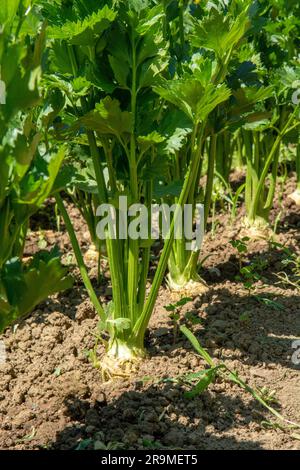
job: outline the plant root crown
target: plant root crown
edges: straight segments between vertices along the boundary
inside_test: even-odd
[[[261,239],[268,240],[274,238],[275,234],[269,225],[264,219],[260,218],[255,219],[254,221],[250,221],[246,216],[241,223],[242,228],[240,234],[241,237],[249,237],[249,239],[253,241],[258,240],[263,240]]]
[[[139,368],[139,364],[146,355],[145,351],[134,348],[130,348],[124,344],[118,342],[118,345],[113,344],[111,348],[100,358],[99,363],[99,367],[101,375],[103,381],[107,381],[115,379],[128,378],[132,375],[136,374]]]
[[[90,262],[97,263],[98,263],[99,252],[94,244],[92,244],[88,249],[84,255],[84,261],[87,263],[92,263]]]
[[[171,297],[173,301],[179,300],[183,297],[193,297],[201,295],[207,293],[209,289],[205,281],[199,278],[199,280],[190,280],[182,284],[178,284],[169,278],[168,279],[168,286],[171,292]]]
[[[298,189],[297,188],[294,192],[287,196],[294,201],[297,206],[300,206],[300,190]]]

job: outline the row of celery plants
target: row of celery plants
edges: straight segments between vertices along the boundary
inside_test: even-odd
[[[291,92],[296,87],[299,68],[295,56],[295,43],[299,26],[277,2],[257,2],[236,0],[203,4],[197,2],[168,0],[160,2],[154,0],[104,1],[34,1],[7,2],[7,16],[12,15],[11,23],[16,33],[8,35],[17,43],[40,28],[44,39],[43,22],[47,23],[47,40],[43,58],[42,82],[38,71],[45,42],[38,40],[33,59],[15,61],[30,92],[35,82],[35,102],[23,104],[24,111],[15,113],[22,122],[22,132],[17,134],[17,143],[7,137],[7,131],[2,123],[5,158],[11,154],[8,145],[13,142],[16,177],[7,182],[1,206],[15,209],[17,200],[28,210],[24,219],[14,217],[13,226],[16,234],[6,238],[15,242],[11,256],[21,253],[29,218],[52,191],[65,222],[85,285],[101,320],[101,329],[108,334],[107,356],[116,360],[144,356],[144,337],[167,266],[170,288],[192,289],[191,281],[199,281],[198,269],[199,247],[193,251],[187,250],[186,240],[173,237],[177,210],[174,215],[168,236],[163,242],[162,250],[153,281],[149,280],[153,240],[132,239],[112,238],[110,233],[106,234],[105,249],[108,259],[114,300],[108,305],[101,303],[94,292],[75,233],[62,196],[67,190],[85,219],[97,251],[104,252],[103,243],[97,239],[96,228],[97,222],[96,209],[102,203],[112,203],[118,215],[123,211],[118,205],[120,196],[127,196],[129,205],[143,203],[149,209],[153,202],[183,205],[190,202],[195,212],[198,201],[204,205],[203,221],[206,226],[217,179],[227,186],[231,167],[246,165],[246,183],[237,193],[245,193],[248,226],[257,226],[262,219],[266,224],[274,196],[281,146],[290,142],[295,133],[298,137],[299,109],[291,100]],[[18,186],[24,175],[27,192],[29,183],[35,182],[34,195],[26,196],[25,204]],[[287,57],[282,58],[273,43],[274,31],[287,49]],[[5,75],[7,57],[3,57],[2,73],[7,84],[17,82]],[[17,149],[22,149],[22,178],[19,174]],[[45,190],[37,169],[46,172]],[[7,225],[3,214],[0,229],[7,230]],[[12,192],[11,202],[6,202],[11,186]],[[33,67],[27,74],[24,63]],[[269,18],[275,18],[273,26],[269,26]],[[204,175],[205,184],[198,185]],[[3,123],[10,120],[3,114]],[[127,223],[136,220],[133,214]],[[65,152],[64,165],[59,170]],[[58,145],[63,149],[54,153]],[[1,111],[12,108],[7,105]]]
[[[216,164],[220,168],[222,157],[222,141],[232,133],[235,137],[237,129],[263,125],[262,121],[270,120],[269,101],[274,95],[274,88],[261,78],[253,63],[248,71],[246,61],[251,51],[251,42],[261,15],[251,2],[234,1],[198,11],[188,2],[179,2],[177,11],[170,13],[175,2],[113,2],[87,6],[75,1],[65,11],[51,3],[43,4],[42,12],[50,26],[48,30],[50,63],[46,83],[49,90],[58,90],[64,103],[60,138],[68,141],[72,152],[72,145],[80,146],[86,162],[91,168],[90,179],[85,181],[86,192],[92,194],[96,203],[112,203],[119,212],[118,199],[121,195],[128,196],[130,204],[143,202],[149,208],[153,201],[160,201],[196,204],[200,199],[204,204],[204,221],[206,225],[212,195]],[[108,355],[116,359],[127,359],[144,354],[144,337],[168,263],[170,286],[183,287],[191,280],[198,280],[197,269],[199,249],[193,252],[186,250],[185,240],[174,240],[174,215],[168,239],[164,243],[161,255],[151,287],[147,290],[152,241],[133,240],[113,239],[107,234],[106,247],[109,263],[114,301],[108,306],[93,301],[102,319],[102,329],[109,334]],[[251,221],[260,215],[259,205],[270,166],[278,157],[280,143],[283,136],[295,126],[296,110],[269,139],[268,154],[263,167],[251,163],[259,154],[252,141],[248,146],[249,131],[242,129],[237,136],[243,139],[241,151],[247,162],[246,201],[251,197],[249,187],[254,193],[254,209],[248,208]],[[57,195],[57,202],[65,218],[79,263],[84,271],[83,262],[71,223],[60,196]],[[253,168],[262,176],[257,186],[252,182]],[[206,172],[206,185],[204,191],[199,186],[199,179]],[[58,131],[54,125],[48,139],[57,138]],[[84,277],[90,292],[91,286],[85,271]],[[81,171],[80,177],[72,175],[77,181],[85,177]],[[274,193],[274,183],[268,192]],[[278,166],[273,165],[273,176]]]
[[[243,123],[237,129],[233,128],[231,137],[232,145],[227,147],[228,152],[221,151],[218,179],[228,187],[229,183],[228,160],[233,161],[233,167],[246,167],[246,184],[241,188],[244,193],[246,209],[245,225],[250,231],[250,235],[257,233],[263,235],[269,227],[270,221],[269,217],[273,202],[278,174],[284,148],[292,149],[297,171],[299,132],[299,108],[296,104],[300,101],[293,98],[298,96],[299,82],[299,56],[297,52],[299,39],[299,2],[279,2],[275,1],[267,2],[263,1],[256,5],[257,11],[253,27],[251,28],[247,46],[249,56],[247,61],[240,65],[235,81],[245,79],[245,85],[255,86],[259,85],[260,91],[266,90],[266,94],[257,110],[261,117],[253,122]],[[291,196],[298,203],[297,189]]]

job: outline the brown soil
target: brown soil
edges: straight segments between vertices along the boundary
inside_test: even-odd
[[[75,268],[73,268],[76,280],[73,290],[51,298],[17,326],[7,330],[2,337],[7,349],[7,363],[0,365],[0,449],[30,449],[121,448],[238,449],[300,449],[299,431],[282,430],[266,424],[273,417],[247,393],[231,383],[217,382],[201,395],[189,400],[183,397],[184,388],[168,379],[187,373],[201,370],[205,365],[185,338],[179,334],[174,340],[172,326],[163,305],[171,303],[170,293],[163,286],[159,296],[146,340],[149,357],[141,363],[138,370],[132,377],[103,383],[98,369],[94,368],[86,352],[94,348],[98,321]],[[211,255],[204,263],[202,274],[209,287],[208,292],[195,298],[182,308],[182,324],[185,312],[191,312],[202,322],[189,326],[214,358],[235,369],[250,386],[274,390],[278,403],[274,405],[286,418],[300,423],[300,393],[299,366],[292,363],[292,341],[300,338],[300,292],[291,286],[279,284],[276,275],[282,268],[282,251],[273,247],[265,240],[250,242],[248,255],[242,262],[252,262],[258,258],[266,264],[259,280],[255,285],[255,293],[274,302],[271,306],[260,302],[235,279],[239,265],[235,250],[228,242],[239,235],[239,223],[244,214],[241,207],[233,226],[227,210],[218,212],[215,234],[206,237],[201,256]],[[300,210],[287,196],[296,186],[291,178],[284,189],[283,201],[276,201],[272,217],[273,222],[281,210],[277,240],[299,253],[300,223]],[[54,222],[34,225],[27,244],[26,255],[34,253],[41,236],[36,229],[41,229],[48,248],[58,242],[64,254],[64,259],[70,263],[73,259],[67,235],[56,231]],[[69,205],[81,244],[88,249],[86,229],[76,210]],[[109,298],[110,290],[104,279],[97,292],[103,298]],[[96,268],[91,265],[91,275],[96,274]],[[96,350],[101,354],[101,344]]]

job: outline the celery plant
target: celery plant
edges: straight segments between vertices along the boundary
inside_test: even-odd
[[[81,23],[66,22],[62,28],[53,24],[60,21],[59,10],[49,30],[50,36],[55,39],[52,51],[62,78],[58,84],[63,91],[62,84],[82,80],[84,90],[77,98],[72,95],[72,112],[75,120],[72,129],[82,128],[86,129],[86,141],[82,144],[88,144],[93,165],[98,203],[113,203],[118,211],[117,203],[119,195],[127,195],[131,204],[143,201],[149,207],[152,201],[152,182],[148,175],[155,162],[156,154],[155,147],[160,142],[152,128],[154,119],[159,111],[156,97],[150,89],[156,78],[168,65],[166,45],[160,31],[160,21],[163,16],[162,8],[149,3],[144,5],[140,2],[120,2],[117,9],[109,9],[106,5],[97,11],[82,12]],[[125,359],[143,355],[143,340],[145,328],[133,336],[133,330],[143,312],[149,266],[151,241],[112,239],[107,232],[106,242],[113,292],[113,301],[102,316],[102,328],[111,335],[107,355]],[[63,64],[58,60],[63,53],[69,61]],[[79,13],[79,3],[73,2],[74,12]],[[56,86],[53,76],[49,75],[48,82]],[[95,65],[99,61],[106,65],[101,69]],[[70,69],[72,76],[67,76]],[[113,96],[114,90],[118,100]]]
[[[256,54],[256,59],[259,63],[260,75],[263,79],[265,85],[271,85],[273,89],[273,96],[268,98],[265,102],[263,110],[270,113],[269,117],[265,116],[260,123],[245,126],[243,131],[244,150],[247,162],[245,203],[247,215],[246,224],[251,229],[265,229],[269,224],[269,214],[272,207],[276,186],[278,167],[282,143],[289,142],[290,137],[299,124],[299,108],[292,101],[292,93],[296,86],[299,78],[299,70],[296,59],[296,53],[299,34],[299,6],[298,2],[292,2],[288,5],[284,2],[263,2],[258,7],[258,16],[260,27],[255,26],[251,46]]]
[[[51,46],[52,61],[47,81],[65,93],[68,103],[61,118],[72,125],[59,137],[81,141],[81,145],[88,145],[93,166],[99,202],[111,203],[119,214],[118,199],[120,195],[128,196],[130,204],[143,202],[148,209],[156,196],[154,184],[168,169],[168,154],[162,155],[159,149],[165,146],[165,136],[159,133],[159,126],[162,110],[162,101],[152,89],[168,100],[168,92],[178,99],[179,106],[185,111],[189,109],[188,116],[192,124],[191,133],[191,150],[185,177],[178,196],[178,202],[181,207],[194,190],[200,162],[203,133],[208,114],[220,103],[229,97],[230,92],[223,83],[218,89],[211,83],[201,83],[201,78],[186,76],[179,80],[165,80],[161,77],[166,73],[169,61],[167,44],[162,33],[164,14],[162,6],[153,2],[120,2],[111,9],[105,6],[100,10],[80,13],[77,2],[73,2],[73,12],[77,19],[76,23],[69,21],[60,26],[60,9],[48,11],[49,34],[54,40]],[[144,337],[163,278],[174,237],[174,222],[175,212],[150,290],[146,296],[152,240],[149,234],[149,240],[120,239],[119,234],[113,240],[107,232],[106,241],[114,302],[97,308],[95,298],[92,299],[101,318],[101,328],[110,335],[106,355],[114,360],[130,360],[144,355]],[[72,227],[59,196],[57,200],[65,220],[86,284],[91,295],[90,286]],[[68,96],[70,88],[75,86],[81,83],[81,91]],[[51,72],[59,73],[59,79]]]
[[[282,77],[288,78],[290,72],[282,68],[278,73],[278,77],[274,87],[277,106],[273,111],[273,115],[271,119],[245,126],[248,130],[243,130],[243,134],[245,147],[245,153],[247,162],[246,185],[245,200],[247,217],[246,224],[249,228],[257,230],[263,230],[269,227],[269,216],[273,203],[275,193],[281,145],[284,139],[289,139],[289,135],[299,126],[299,105],[294,105],[291,101],[291,91],[288,86],[288,81],[282,83]]]
[[[220,5],[218,11],[214,8],[206,12],[201,19],[190,17],[187,26],[188,31],[187,35],[192,47],[190,60],[178,68],[178,74],[185,81],[188,76],[191,83],[194,81],[202,84],[204,92],[209,96],[210,88],[215,87],[221,91],[232,70],[232,65],[236,59],[239,45],[246,33],[250,25],[250,16],[248,11],[250,2],[232,2],[229,9],[225,10]],[[222,144],[227,136],[227,148],[230,144],[228,135],[220,123],[223,119],[224,109],[229,106],[228,101],[222,112],[222,100],[210,109],[204,126],[200,129],[196,127],[189,108],[181,106],[181,110],[192,120],[192,127],[198,141],[200,162],[188,196],[188,202],[194,205],[200,200],[204,205],[203,224],[204,228],[207,222],[212,196],[215,167],[219,170],[229,173],[230,161],[226,152],[226,160],[221,153],[226,151]],[[188,251],[186,247],[186,240],[174,240],[168,264],[169,273],[168,278],[170,287],[174,290],[192,288],[192,281],[200,281],[197,271],[197,264],[200,250]],[[172,148],[174,155],[174,163],[170,175],[171,180],[182,179],[190,160],[193,156],[193,147],[186,138],[186,129],[180,134],[177,129],[177,141],[174,149],[170,138],[169,148]],[[204,151],[207,146],[206,185],[202,194],[198,184],[203,171]],[[179,99],[165,91],[161,94],[165,99],[180,107]]]

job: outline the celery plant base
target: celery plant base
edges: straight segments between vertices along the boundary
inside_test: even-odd
[[[119,339],[114,339],[104,356],[100,359],[99,364],[103,381],[106,380],[116,379],[122,377],[127,377],[136,372],[140,361],[146,357],[146,353],[144,349],[132,345]]]
[[[109,357],[117,361],[129,361],[145,357],[146,354],[144,349],[132,345],[128,342],[123,341],[119,339],[114,339],[112,343],[109,347],[106,354]]]
[[[182,277],[182,278],[174,280],[169,273],[167,279],[168,287],[171,293],[172,299],[177,299],[183,296],[195,296],[203,294],[208,291],[208,287],[204,281],[198,275],[196,280],[192,279],[187,280]]]
[[[297,206],[300,206],[300,188],[297,188],[295,191],[288,196],[291,200],[292,199]]]
[[[84,260],[86,263],[90,263],[92,262],[97,263],[98,261],[99,253],[95,245],[93,244],[92,243],[84,255]]]
[[[129,361],[119,361],[106,355],[101,358],[99,367],[101,374],[102,381],[105,382],[111,380],[130,377],[133,374],[137,372],[138,366],[138,361],[137,359]]]
[[[268,239],[274,236],[274,233],[271,228],[268,222],[263,218],[258,216],[255,218],[250,220],[247,216],[243,219],[241,224],[242,228],[240,235],[243,237],[247,236],[252,240],[264,239]]]

